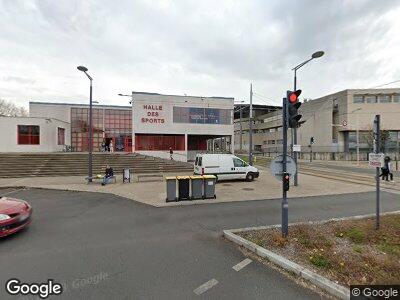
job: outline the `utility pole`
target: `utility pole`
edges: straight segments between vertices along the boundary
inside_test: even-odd
[[[240,106],[240,150],[241,152],[243,148],[242,145],[242,105],[240,104],[239,108]]]
[[[379,229],[380,223],[380,175],[380,168],[376,166],[376,225],[376,229]],[[381,140],[380,131],[380,115],[376,115],[374,121],[374,138],[375,136],[374,145],[374,153],[379,155],[381,146],[380,144]]]
[[[249,118],[249,164],[252,165],[253,165],[253,144],[252,140],[253,128],[253,112],[252,101],[253,93],[252,88],[252,84],[250,84],[250,99]]]

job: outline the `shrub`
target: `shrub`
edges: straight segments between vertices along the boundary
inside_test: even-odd
[[[352,242],[357,243],[359,244],[364,242],[365,240],[365,236],[363,232],[360,229],[356,228],[350,228],[346,233],[346,235]]]

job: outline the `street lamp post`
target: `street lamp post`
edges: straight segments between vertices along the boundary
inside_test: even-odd
[[[131,99],[130,103],[132,106],[132,124],[134,121],[134,116],[133,118],[134,113],[133,110],[134,92],[132,91],[131,95],[130,95],[119,93],[118,96],[131,97]],[[132,152],[135,152],[135,128],[133,123],[132,126]]]
[[[294,71],[294,91],[298,90],[297,89],[297,70],[312,60],[318,58],[322,57],[324,55],[324,51],[318,51],[314,53],[313,53],[310,59],[307,60],[294,67],[292,70]],[[297,128],[293,128],[292,131],[292,153],[294,160],[297,166],[297,153],[293,151],[293,145],[298,143],[297,142]],[[294,185],[297,186],[298,184],[298,170],[294,175]]]
[[[92,114],[92,103],[93,105],[92,96],[92,86],[93,78],[87,73],[88,69],[83,66],[79,66],[76,68],[80,71],[84,72],[90,81],[90,90],[89,111],[89,139],[88,143],[89,148],[88,159],[88,182],[92,182],[93,172],[93,167],[92,162],[93,152],[92,154],[93,148],[93,136],[92,138],[93,133]]]

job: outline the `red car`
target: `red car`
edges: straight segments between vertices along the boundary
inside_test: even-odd
[[[6,197],[2,197],[0,200],[0,238],[14,233],[19,231],[26,227],[31,221],[32,212],[32,208],[26,201]]]

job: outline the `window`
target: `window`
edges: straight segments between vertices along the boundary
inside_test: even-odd
[[[65,145],[65,129],[63,128],[58,127],[58,145]]]
[[[374,95],[366,95],[365,98],[365,102],[368,103],[377,103],[377,97]]]
[[[39,145],[40,143],[40,130],[39,126],[33,125],[18,125],[18,144],[21,145]]]
[[[387,103],[391,102],[391,98],[390,95],[378,95],[378,102],[381,103]]]
[[[233,161],[234,167],[245,167],[248,165],[245,162],[238,158],[233,158]]]
[[[183,123],[206,124],[215,124],[232,125],[232,110],[228,109],[201,108],[193,107],[173,107],[173,123]]]
[[[361,95],[354,95],[353,98],[353,103],[364,103],[364,97]]]
[[[398,103],[400,102],[400,94],[394,94],[393,97],[393,102]]]

